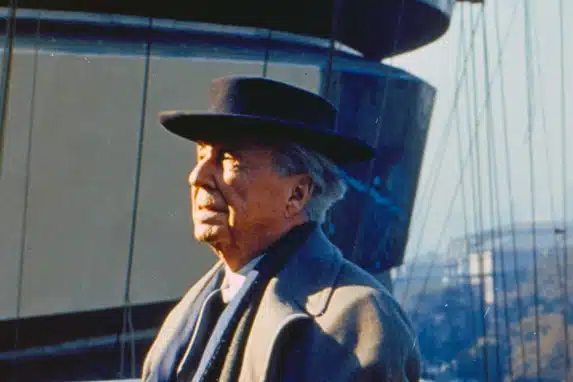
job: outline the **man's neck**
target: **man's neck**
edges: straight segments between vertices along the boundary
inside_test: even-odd
[[[295,227],[306,222],[306,218],[305,220],[297,221],[287,225],[283,229],[272,232],[258,232],[256,236],[252,235],[249,239],[252,240],[242,240],[243,246],[235,245],[220,249],[214,248],[217,255],[227,266],[231,271],[236,272],[238,271],[256,257],[263,251],[281,238]]]

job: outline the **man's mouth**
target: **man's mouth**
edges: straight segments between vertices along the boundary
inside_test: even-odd
[[[197,208],[198,211],[206,211],[211,212],[226,213],[227,211],[227,209],[223,207],[212,205],[199,205]]]

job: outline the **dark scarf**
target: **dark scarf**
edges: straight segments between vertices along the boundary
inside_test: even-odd
[[[216,381],[223,382],[235,382],[240,374],[245,346],[250,333],[251,326],[257,311],[260,301],[268,283],[284,266],[290,257],[306,240],[311,232],[316,228],[316,224],[311,222],[295,227],[264,251],[265,255],[253,270],[248,273],[246,281],[231,302],[226,306],[218,320],[205,347],[203,354],[197,365],[186,365],[179,381],[206,382]]]

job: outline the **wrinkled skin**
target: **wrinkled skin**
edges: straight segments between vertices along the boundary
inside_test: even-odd
[[[262,249],[269,245],[294,226],[303,223],[306,219],[303,209],[311,194],[312,186],[309,176],[305,174],[290,176],[282,176],[276,172],[273,162],[273,151],[270,147],[242,144],[211,144],[202,142],[197,145],[197,163],[189,176],[191,208],[195,239],[208,243],[231,269],[237,269],[245,264]]]

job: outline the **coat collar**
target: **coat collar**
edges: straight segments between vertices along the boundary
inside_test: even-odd
[[[342,256],[338,248],[330,242],[320,227],[316,226],[278,274],[271,279],[262,298],[269,298],[271,303],[276,302],[288,305],[293,312],[303,313],[313,316],[320,316],[326,308],[337,276],[342,265]],[[219,269],[223,269],[223,265],[220,260],[186,295],[184,301],[194,301]]]
[[[332,292],[332,288],[342,265],[342,256],[338,248],[330,242],[320,227],[317,226],[295,253],[291,257],[285,266],[269,283],[263,296],[263,300],[267,300],[271,304],[289,305],[289,311],[307,314],[311,316],[320,316],[326,308]],[[194,301],[218,271],[224,267],[220,261],[187,292],[182,303]]]
[[[247,342],[240,381],[264,381],[268,372],[274,349],[283,330],[291,324],[299,320],[307,320],[322,315],[326,309],[339,273],[343,264],[343,259],[341,253],[326,237],[321,228],[317,226],[305,242],[289,260],[283,269],[275,277],[271,279],[264,293],[251,329],[252,334]]]
[[[255,335],[250,336],[246,345],[241,380],[250,381],[262,380],[267,372],[275,343],[283,329],[294,321],[319,316],[325,311],[338,275],[343,263],[342,256],[337,248],[328,240],[320,227],[316,227],[305,241],[291,257],[281,271],[270,280],[264,292],[251,330]],[[143,368],[143,381],[161,381],[168,371],[162,366],[173,365],[176,355],[171,344],[179,339],[195,321],[193,305],[207,290],[217,277],[222,276],[223,264],[219,262],[191,288],[166,319],[156,340],[149,352]]]
[[[326,237],[321,228],[317,227],[313,231],[276,277],[271,280],[263,297],[267,297],[271,301],[283,301],[290,304],[295,309],[313,316],[320,316],[325,310],[332,292],[332,288],[342,265],[342,256],[340,252]]]
[[[171,374],[173,367],[176,367],[176,360],[178,356],[178,351],[180,347],[184,346],[191,334],[199,313],[199,308],[193,309],[197,301],[201,301],[205,295],[209,293],[219,282],[223,275],[221,263],[217,263],[214,267],[205,274],[184,296],[181,300],[166,318],[159,332],[146,357],[142,370],[142,381],[151,382],[156,382],[167,380]]]

